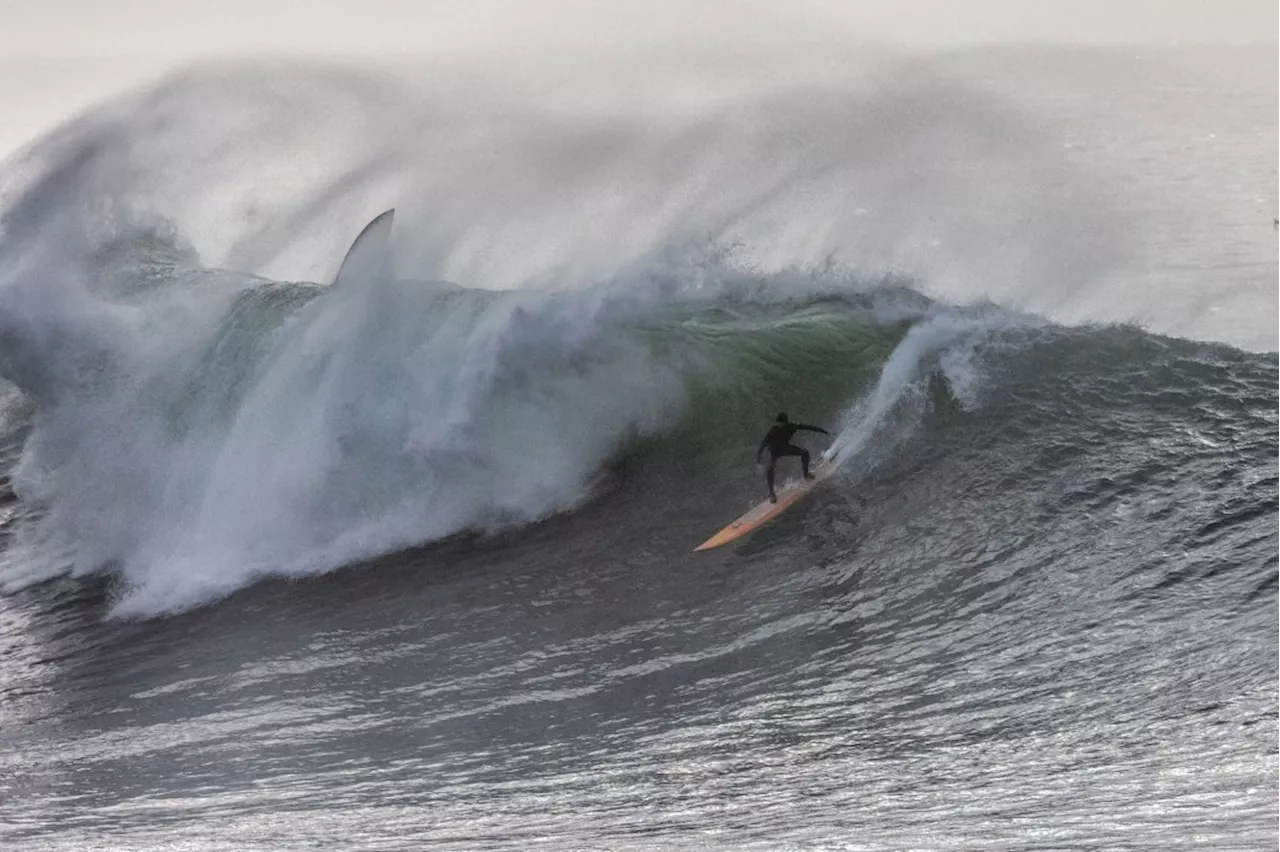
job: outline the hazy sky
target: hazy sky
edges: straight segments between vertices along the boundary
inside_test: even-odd
[[[807,57],[817,45],[856,53],[858,42],[873,41],[916,49],[990,42],[1075,42],[1100,44],[1275,43],[1278,25],[1276,0],[677,0],[222,0],[200,4],[176,0],[1,0],[0,29],[0,157],[79,110],[193,59],[245,54],[473,57],[500,73],[502,56],[530,59],[587,51],[603,58],[662,45],[669,50],[726,52],[750,62],[753,51],[785,62],[788,56]]]
[[[796,38],[817,27],[825,37],[844,35],[917,45],[1015,40],[1123,43],[1276,41],[1277,0],[780,0],[447,0],[224,0],[200,4],[170,0],[5,0],[0,55],[186,56],[246,52],[355,52],[466,50],[481,46],[530,48],[578,44],[623,44],[653,40],[672,41],[771,40]]]

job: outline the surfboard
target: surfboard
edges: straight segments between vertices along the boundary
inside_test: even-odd
[[[695,548],[695,552],[716,548],[734,541],[754,531],[779,515],[811,491],[837,468],[834,458],[821,462],[811,470],[814,478],[809,480],[801,479],[776,490],[778,498],[777,503],[766,501],[760,503]]]

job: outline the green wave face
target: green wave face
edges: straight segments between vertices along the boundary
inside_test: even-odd
[[[461,533],[517,529],[638,487],[630,512],[657,516],[665,490],[690,489],[705,495],[691,524],[709,532],[728,519],[724,510],[763,496],[752,461],[756,444],[778,410],[831,429],[849,489],[942,445],[984,434],[1016,435],[1074,418],[1082,406],[1100,410],[1122,427],[1129,408],[1172,398],[1192,408],[1241,380],[1204,366],[1228,350],[1156,338],[1133,329],[1062,329],[988,305],[961,309],[933,303],[902,287],[830,279],[795,296],[794,277],[726,275],[712,288],[614,283],[568,292],[474,290],[405,280],[342,288],[185,273],[113,297],[110,325],[82,336],[93,349],[63,348],[33,371],[19,335],[8,336],[5,363],[27,394],[8,421],[14,486],[29,511],[18,534],[32,552],[59,554],[49,571],[110,572],[120,580],[123,612],[149,613],[183,608],[229,593],[261,576],[310,574]],[[1232,370],[1253,369],[1274,388],[1274,358],[1240,355]],[[636,482],[600,485],[617,471],[640,471]]]
[[[96,294],[108,323],[74,335],[94,348],[59,347],[50,358],[30,358],[17,334],[5,363],[33,409],[11,418],[13,485],[32,513],[19,532],[32,551],[74,555],[49,570],[116,573],[139,612],[185,606],[230,591],[263,574],[311,573],[457,533],[521,526],[575,508],[590,499],[600,475],[623,459],[676,441],[685,447],[686,463],[711,471],[739,446],[752,443],[761,418],[785,407],[831,423],[858,388],[870,382],[906,325],[878,320],[872,299],[855,293],[787,299],[777,281],[743,278],[709,293],[611,284],[569,292],[475,290],[404,280],[337,288],[166,269],[140,283]],[[60,335],[68,317],[51,312],[44,320]]]

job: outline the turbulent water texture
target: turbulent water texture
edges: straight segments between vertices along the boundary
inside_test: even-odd
[[[271,110],[228,96],[253,75],[201,71],[62,128],[10,171],[0,227],[0,455],[7,482],[0,513],[0,844],[20,849],[605,848],[1257,849],[1275,845],[1277,664],[1277,356],[1116,323],[1062,322],[1060,306],[1125,282],[1130,218],[997,102],[919,74],[848,94],[815,87],[809,99],[752,101],[696,119],[625,116],[604,125],[471,105],[463,133],[390,108],[404,94],[351,75],[286,74],[259,94]],[[695,555],[693,547],[765,494],[753,450],[777,410],[829,427],[842,467],[794,509],[738,545]],[[337,226],[333,207],[375,197],[390,185],[420,205],[398,213],[388,255],[361,250],[332,282],[354,232]],[[306,157],[264,150],[260,194],[230,165],[283,127]],[[333,96],[357,130],[296,126],[321,92]],[[421,136],[391,134],[372,154],[347,148],[394,114]],[[803,157],[787,159],[791,136],[812,140]],[[293,263],[313,275],[268,275]]]

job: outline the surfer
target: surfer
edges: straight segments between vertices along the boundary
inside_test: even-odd
[[[831,433],[820,427],[789,421],[787,414],[783,412],[777,415],[776,421],[762,441],[758,449],[756,461],[758,465],[765,450],[769,449],[770,457],[766,473],[770,501],[776,503],[777,497],[774,487],[776,461],[781,456],[800,456],[803,476],[807,479],[814,478],[809,470],[810,452],[805,449],[789,443],[797,431],[804,430],[827,434]]]

